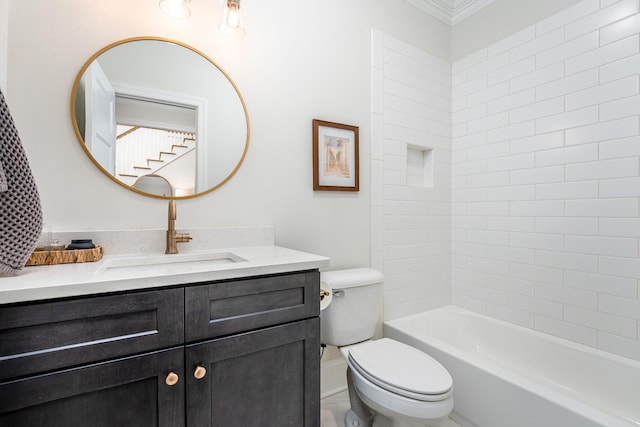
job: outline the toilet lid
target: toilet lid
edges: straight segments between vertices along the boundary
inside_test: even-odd
[[[377,385],[392,392],[408,397],[423,400],[438,400],[437,395],[449,394],[453,384],[450,374],[440,363],[427,354],[410,346],[388,338],[366,342],[349,348],[349,358],[352,368],[356,369],[364,376]]]

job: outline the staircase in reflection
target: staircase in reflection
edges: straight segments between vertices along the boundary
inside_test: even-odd
[[[119,125],[116,146],[116,175],[120,180],[129,185],[133,185],[141,176],[157,174],[163,168],[181,161],[192,161],[184,159],[186,155],[194,151],[196,145],[195,134],[188,132],[183,132],[135,126],[125,126]]]

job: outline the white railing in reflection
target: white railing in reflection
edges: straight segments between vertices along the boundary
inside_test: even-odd
[[[116,176],[139,176],[152,173],[168,163],[172,162],[183,154],[194,148],[195,134],[187,132],[180,132],[149,128],[125,126],[118,126],[118,138],[116,144]],[[175,153],[174,155],[160,153]],[[163,160],[163,162],[150,160]],[[180,148],[185,146],[189,148]]]

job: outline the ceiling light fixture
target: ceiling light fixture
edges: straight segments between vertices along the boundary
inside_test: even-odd
[[[218,28],[221,32],[235,34],[233,35],[241,36],[245,34],[245,30],[243,26],[242,17],[240,11],[240,0],[224,0],[224,12],[222,21],[219,25]]]

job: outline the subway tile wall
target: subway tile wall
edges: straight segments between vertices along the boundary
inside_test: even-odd
[[[639,0],[584,0],[563,11],[452,64],[452,243],[452,303],[469,309],[640,361],[640,13]]]
[[[372,30],[372,153],[371,266],[385,273],[384,294],[384,319],[387,320],[450,304],[451,298],[451,64],[376,30]]]

